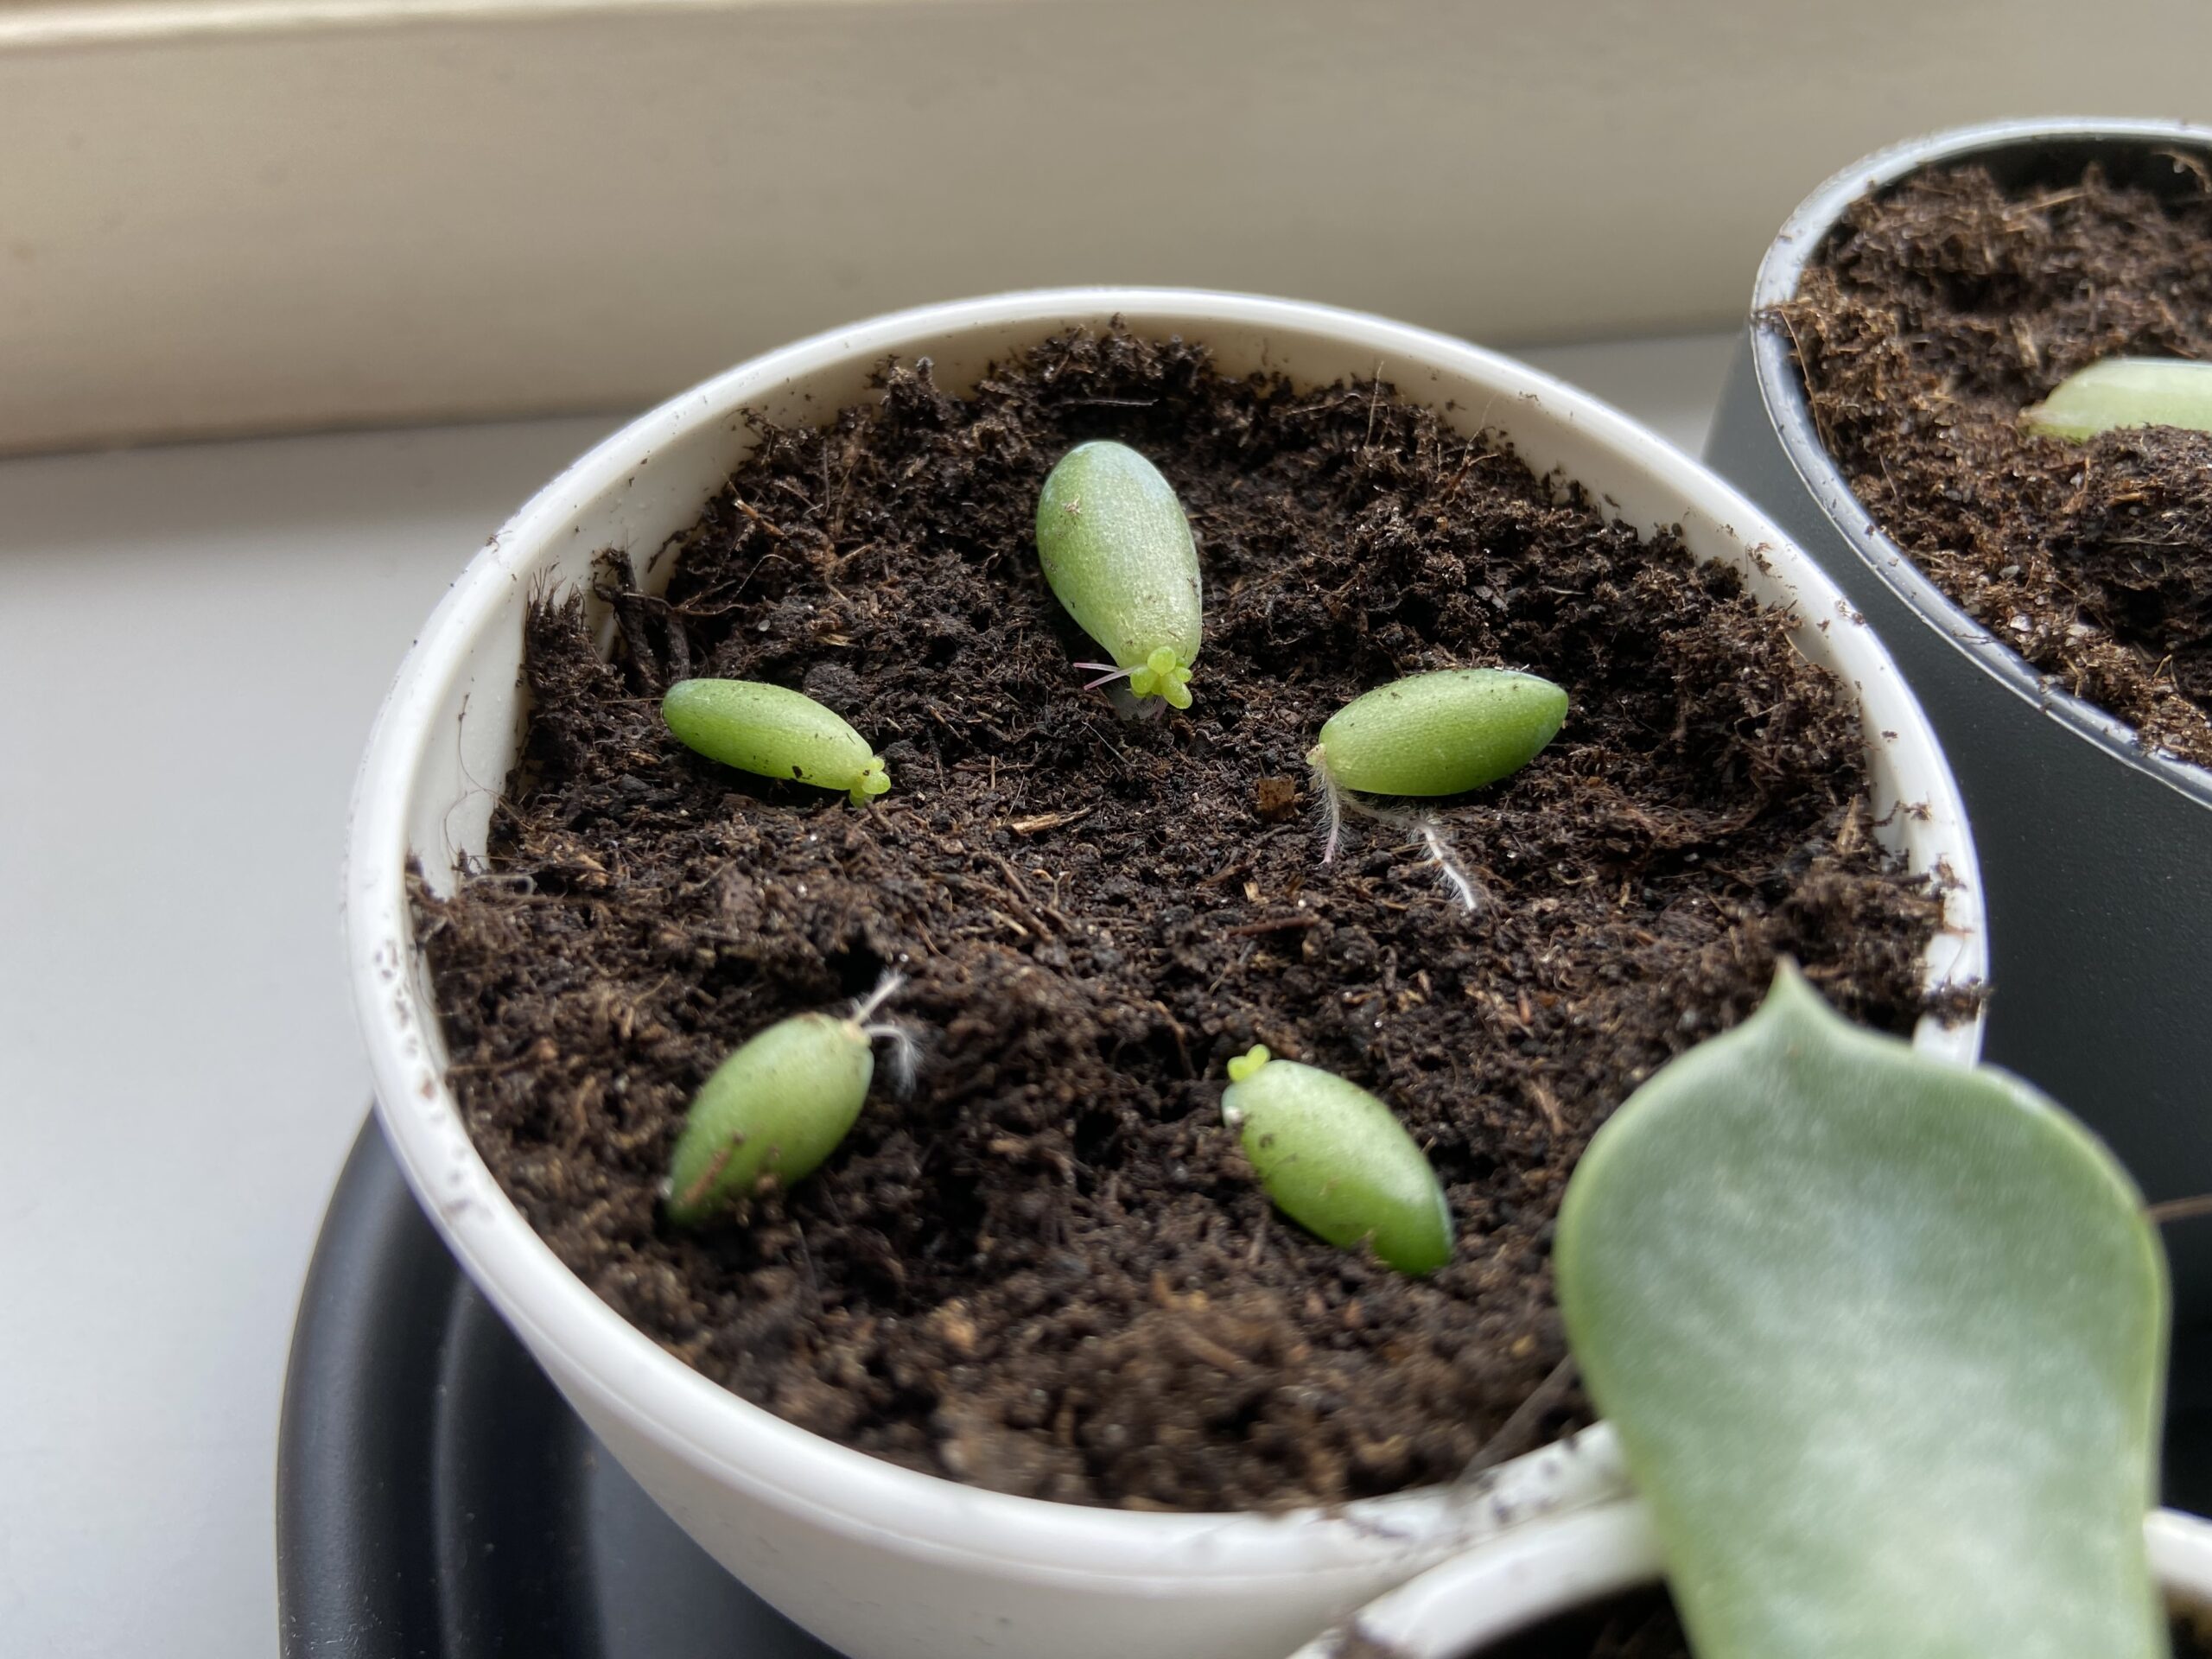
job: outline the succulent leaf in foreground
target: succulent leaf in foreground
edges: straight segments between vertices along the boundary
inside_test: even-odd
[[[2163,1255],[2136,1191],[2104,1147],[2054,1104],[2005,1073],[1957,1068],[1844,1021],[1786,966],[1754,1018],[1666,1065],[1599,1132],[1568,1185],[1554,1244],[1559,1294],[1573,1352],[1656,1518],[1671,1586],[1700,1659],[2152,1659],[2168,1651],[2145,1543],[2168,1314]]]

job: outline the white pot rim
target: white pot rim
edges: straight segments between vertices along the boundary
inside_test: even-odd
[[[1346,1624],[1402,1659],[1477,1659],[1487,1647],[1556,1616],[1660,1583],[1662,1573],[1658,1542],[1643,1501],[1631,1497],[1532,1522],[1511,1535],[1438,1565],[1370,1604]],[[2212,1523],[2194,1515],[2163,1509],[2152,1511],[2144,1523],[2152,1570],[2170,1602],[2212,1606]],[[1338,1651],[1336,1633],[1330,1631],[1300,1650],[1291,1659],[1330,1659]]]
[[[880,1539],[914,1558],[975,1563],[1035,1583],[1120,1586],[1136,1595],[1204,1573],[1211,1581],[1266,1583],[1346,1572],[1446,1527],[1465,1537],[1467,1495],[1433,1488],[1325,1510],[1283,1514],[1158,1514],[1084,1507],[988,1491],[896,1466],[798,1429],[709,1381],[663,1351],[568,1271],[504,1195],[470,1141],[446,1084],[434,1013],[416,995],[404,872],[410,767],[479,626],[525,579],[534,551],[564,531],[578,504],[620,484],[672,440],[839,361],[877,360],[921,339],[1014,323],[1164,319],[1256,330],[1326,331],[1393,365],[1440,364],[1469,371],[1580,428],[1784,569],[1807,615],[1850,614],[1840,593],[1758,510],[1697,463],[1596,399],[1500,354],[1381,318],[1286,300],[1184,289],[1100,287],[1017,293],[921,308],[819,334],[753,359],[674,397],[602,442],[531,498],[484,546],[438,606],[401,670],[377,721],[355,787],[344,892],[348,967],[385,1128],[410,1181],[448,1244],[530,1348],[563,1355],[575,1376],[564,1380],[688,1463],[851,1537]],[[1917,703],[1871,633],[1846,642],[1870,728],[1934,759],[1916,772],[1957,882],[1933,980],[1976,981],[1987,972],[1980,880],[1955,787]],[[1979,1023],[1946,1029],[1923,1020],[1919,1046],[1964,1063],[1979,1051]],[[1536,1455],[1573,1465],[1572,1447]]]

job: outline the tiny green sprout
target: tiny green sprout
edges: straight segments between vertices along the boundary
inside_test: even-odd
[[[1470,913],[1479,907],[1481,887],[1454,858],[1441,829],[1431,816],[1389,810],[1357,801],[1351,791],[1424,798],[1456,794],[1497,781],[1525,766],[1555,735],[1565,719],[1569,700],[1564,689],[1535,675],[1494,669],[1458,669],[1416,674],[1370,690],[1349,702],[1323,726],[1319,741],[1306,757],[1326,808],[1327,832],[1322,862],[1334,861],[1348,811],[1408,829],[1418,837],[1446,883]]]
[[[1351,1249],[1366,1243],[1383,1262],[1409,1275],[1424,1276],[1444,1266],[1452,1257],[1453,1228],[1445,1192],[1420,1147],[1383,1101],[1346,1080],[1318,1068],[1272,1058],[1266,1046],[1256,1046],[1227,1065],[1230,1083],[1224,1095],[1224,1122],[1239,1132],[1242,1147],[1273,1202],[1293,1219],[1332,1245]]]
[[[802,693],[767,683],[699,677],[677,682],[664,694],[661,709],[671,732],[686,746],[716,761],[767,777],[790,779],[821,787],[846,790],[855,805],[890,790],[887,766],[852,727],[837,714]]]
[[[2067,377],[2040,403],[2023,410],[2021,423],[2033,435],[2076,441],[2085,440],[2115,429],[2166,425],[2212,433],[2212,362],[2173,359],[2119,357],[2095,362]]]
[[[1104,671],[1087,689],[1126,677],[1134,696],[1156,696],[1179,709],[1192,705],[1188,683],[1200,648],[1203,613],[1201,578],[1192,533],[1172,486],[1146,458],[1124,444],[1102,439],[1078,445],[1055,464],[1040,493],[1036,524],[1037,544],[1046,582],[1074,620],[1110,655],[1110,663],[1077,663],[1079,668]]]
[[[912,1067],[912,1039],[899,1026],[868,1021],[902,982],[887,974],[872,994],[845,1016],[813,1013],[787,1018],[761,1031],[730,1054],[700,1087],[675,1145],[664,1196],[667,1217],[679,1225],[696,1225],[725,1211],[740,1211],[752,1198],[791,1185],[817,1167],[845,1137],[862,1108],[874,1073],[872,1039],[881,1036],[893,1042],[894,1065],[902,1081]]]

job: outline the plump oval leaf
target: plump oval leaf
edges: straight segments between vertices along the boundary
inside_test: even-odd
[[[808,1013],[769,1026],[736,1050],[709,1077],[695,1098],[672,1153],[666,1212],[678,1224],[694,1224],[741,1206],[763,1191],[764,1182],[787,1188],[818,1166],[848,1133],[862,1108],[874,1068],[869,1040],[855,1020]]]
[[[719,762],[758,774],[849,791],[855,804],[890,789],[887,769],[864,739],[840,715],[803,693],[764,682],[694,677],[671,685],[663,698],[663,715],[672,734],[690,748]]]
[[[2104,359],[2077,371],[2056,385],[2044,401],[2024,410],[2020,419],[2029,430],[2039,435],[2079,441],[2119,428],[2166,425],[2212,432],[2212,363],[2186,359],[2124,357]]]
[[[1700,1659],[2150,1659],[2168,1650],[2144,1544],[2167,1313],[2163,1257],[2134,1188],[2107,1153],[2069,1116],[2008,1075],[1957,1068],[1847,1023],[1786,968],[1754,1018],[1666,1065],[1599,1132],[1569,1184],[1555,1236],[1557,1286],[1574,1355],[1656,1518],[1672,1589]]]
[[[1130,689],[1137,696],[1160,696],[1178,708],[1190,705],[1187,682],[1200,650],[1203,615],[1201,575],[1188,521],[1172,486],[1147,459],[1126,445],[1102,439],[1077,446],[1053,467],[1040,493],[1036,521],[1037,544],[1046,582],[1074,620],[1129,675]]]
[[[1319,744],[1307,758],[1338,787],[1375,793],[1427,797],[1455,794],[1496,781],[1522,768],[1553,739],[1563,722],[1569,702],[1565,690],[1535,675],[1493,669],[1459,669],[1414,675],[1366,692],[1344,707],[1322,728]]]
[[[1347,1249],[1370,1243],[1379,1259],[1409,1275],[1431,1274],[1452,1259],[1453,1230],[1448,1204],[1434,1173],[1412,1137],[1383,1101],[1340,1077],[1311,1065],[1270,1058],[1263,1046],[1233,1061],[1224,1101],[1224,1119],[1239,1131],[1243,1149],[1272,1199],[1287,1215],[1326,1242]]]

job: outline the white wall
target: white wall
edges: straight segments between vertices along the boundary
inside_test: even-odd
[[[2211,116],[2212,8],[2200,0],[1861,0],[1853,5],[1672,0],[654,0],[626,4],[434,0],[169,1],[130,6],[0,4],[0,449],[333,423],[638,405],[779,340],[906,303],[1025,284],[1117,280],[1205,283],[1325,298],[1500,342],[1712,326],[1736,315],[1774,225],[1823,175],[1893,137],[1967,119],[2038,111]]]

